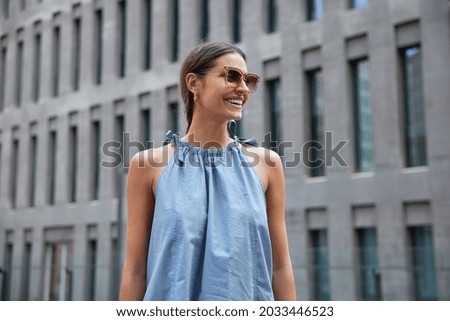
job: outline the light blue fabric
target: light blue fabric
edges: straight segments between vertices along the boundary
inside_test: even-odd
[[[203,149],[187,144],[174,135],[175,151],[167,166],[160,175],[157,186],[153,223],[149,248],[147,270],[147,287],[144,300],[222,300],[273,300],[272,285],[272,257],[266,210],[264,190],[259,178],[246,157],[242,152],[236,139],[223,149]]]

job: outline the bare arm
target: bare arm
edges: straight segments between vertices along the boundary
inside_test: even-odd
[[[154,204],[154,196],[152,190],[152,180],[149,174],[151,170],[148,165],[144,166],[148,162],[143,160],[144,155],[143,152],[135,155],[131,161],[127,184],[127,201],[128,215],[126,245],[126,255],[122,275],[120,294],[119,300],[142,300],[144,296],[146,287],[146,269],[148,245],[153,216]],[[141,157],[140,164],[138,158]]]
[[[272,246],[273,260],[273,276],[272,285],[275,299],[279,301],[296,300],[296,292],[293,271],[289,253],[285,219],[285,182],[283,166],[280,158],[275,152],[270,152],[270,161],[266,162],[267,164],[266,170],[267,184],[266,194],[268,222]]]

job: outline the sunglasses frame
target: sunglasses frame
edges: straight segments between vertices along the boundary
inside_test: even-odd
[[[250,92],[250,93],[254,93],[257,89],[260,81],[260,77],[258,75],[251,73],[244,73],[239,69],[234,67],[228,66],[224,66],[223,69],[225,73],[224,76],[226,83],[229,84],[238,85],[244,78],[244,81],[246,85]],[[228,77],[229,71],[233,71],[237,72],[240,76],[239,80],[236,82],[232,82],[228,81]],[[249,86],[247,80],[249,76],[254,77],[256,78],[256,82],[255,86]]]

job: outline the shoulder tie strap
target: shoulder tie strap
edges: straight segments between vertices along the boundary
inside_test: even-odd
[[[257,140],[254,138],[239,138],[236,134],[237,125],[235,121],[233,120],[232,120],[228,122],[228,132],[231,138],[233,138],[235,142],[237,141],[245,145],[250,145],[256,147],[259,145]]]

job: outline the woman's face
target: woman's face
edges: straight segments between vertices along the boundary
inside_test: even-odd
[[[236,68],[245,74],[248,73],[246,63],[242,56],[237,53],[228,53],[216,59],[214,67],[200,80],[200,84],[197,96],[197,106],[202,113],[212,117],[218,121],[239,120],[242,116],[242,110],[249,97],[250,92],[244,81],[235,84],[226,82],[224,66]]]

